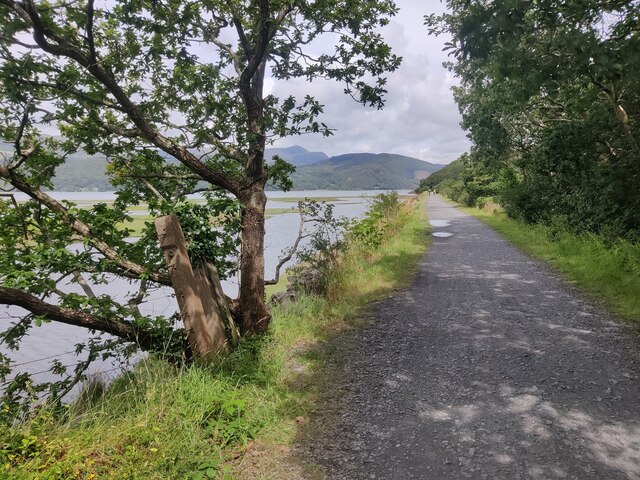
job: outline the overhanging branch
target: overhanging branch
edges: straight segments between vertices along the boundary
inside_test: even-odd
[[[113,261],[116,265],[125,272],[125,276],[135,275],[136,278],[148,278],[153,281],[164,285],[171,285],[170,281],[167,275],[156,272],[148,272],[145,267],[121,257],[110,245],[95,236],[88,225],[70,215],[67,208],[62,204],[41,190],[32,186],[22,178],[22,176],[10,170],[6,167],[0,165],[0,178],[4,179],[15,187],[52,211],[60,215],[65,222],[77,233],[83,237],[88,239],[93,246],[109,260]]]
[[[137,329],[129,322],[120,318],[103,318],[68,308],[56,306],[45,302],[33,295],[18,289],[0,286],[0,303],[22,307],[35,315],[44,317],[53,321],[108,333],[128,341],[136,343],[143,349],[147,350],[153,347],[150,335]]]

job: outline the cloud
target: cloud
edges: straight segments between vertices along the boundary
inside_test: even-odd
[[[399,15],[382,31],[385,39],[404,60],[399,70],[389,75],[385,109],[378,111],[363,107],[344,94],[342,85],[317,79],[311,83],[300,80],[275,83],[271,81],[267,84],[277,96],[312,94],[326,107],[322,120],[335,130],[334,135],[328,138],[307,135],[279,140],[275,145],[282,146],[298,144],[312,151],[323,151],[330,155],[354,152],[382,152],[402,154],[438,163],[448,163],[469,149],[470,144],[459,125],[460,117],[451,92],[451,87],[456,84],[455,78],[441,65],[447,58],[442,50],[446,37],[429,37],[423,23],[424,15],[443,8],[440,2],[429,1],[427,6],[411,0],[401,0],[397,2],[400,9]]]

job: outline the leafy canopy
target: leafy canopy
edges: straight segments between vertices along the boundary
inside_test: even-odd
[[[150,218],[171,213],[179,214],[194,260],[215,263],[222,278],[234,273],[238,250],[261,244],[238,236],[254,219],[264,223],[264,206],[251,207],[268,181],[287,189],[292,166],[281,160],[267,166],[264,161],[264,145],[279,137],[310,133],[331,134],[330,128],[319,120],[324,108],[312,95],[277,97],[265,89],[265,80],[326,79],[342,83],[345,92],[363,105],[381,109],[385,90],[384,73],[395,70],[401,61],[383,41],[379,31],[398,10],[392,0],[208,0],[204,1],[146,0],[99,2],[91,0],[69,1],[0,0],[0,79],[0,137],[1,141],[0,177],[6,190],[25,192],[31,200],[17,207],[12,203],[0,202],[0,301],[27,308],[0,338],[9,348],[18,348],[21,337],[39,322],[55,319],[117,336],[95,338],[76,347],[88,360],[114,352],[115,345],[140,346],[147,350],[180,353],[183,332],[175,323],[177,315],[152,316],[143,308],[152,293],[170,285],[150,221],[137,239],[133,237],[131,206],[146,204]],[[114,203],[87,207],[56,201],[46,193],[56,169],[68,155],[79,150],[108,158],[108,172],[118,197]],[[96,285],[129,282],[126,295],[94,294]],[[54,387],[61,394],[83,375],[86,362]],[[251,271],[260,271],[261,248],[240,257]],[[11,383],[11,393],[30,387],[28,376],[20,376]],[[205,192],[202,206],[190,203],[189,194]],[[8,357],[2,356],[2,379],[10,379]],[[247,305],[264,302],[259,288]],[[65,375],[58,362],[54,372]],[[257,218],[246,214],[253,207]],[[243,283],[256,275],[243,275]]]

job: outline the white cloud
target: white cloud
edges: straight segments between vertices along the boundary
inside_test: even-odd
[[[455,83],[453,76],[442,67],[442,62],[447,60],[446,54],[442,52],[446,37],[430,37],[422,22],[425,14],[441,12],[444,6],[438,1],[397,0],[400,12],[383,31],[385,39],[404,60],[402,66],[389,77],[385,108],[380,111],[364,108],[342,93],[343,89],[341,85],[325,81],[316,81],[309,83],[299,80],[269,84],[274,94],[282,96],[312,94],[325,105],[325,114],[321,120],[336,130],[332,137],[311,136],[293,137],[278,141],[276,146],[301,145],[309,150],[322,151],[330,155],[354,152],[382,152],[402,154],[438,163],[448,163],[469,149],[469,142],[459,125],[460,117],[450,89]]]

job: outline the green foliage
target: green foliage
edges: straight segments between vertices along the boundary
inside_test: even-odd
[[[195,265],[206,262],[215,264],[220,278],[225,279],[236,271],[239,239],[240,219],[240,207],[238,202],[225,195],[221,195],[217,192],[208,192],[205,194],[206,204],[184,202],[174,206],[173,211],[178,217],[188,244],[189,257]]]
[[[385,73],[397,69],[401,61],[384,41],[380,30],[398,10],[392,0],[365,2],[342,0],[326,2],[288,2],[269,0],[262,3],[214,0],[209,2],[136,1],[103,4],[57,0],[33,3],[5,0],[0,5],[3,28],[0,38],[0,187],[25,193],[32,199],[21,205],[0,201],[0,281],[4,289],[0,301],[28,309],[0,335],[0,340],[11,349],[19,348],[20,339],[39,323],[50,319],[95,328],[86,316],[98,318],[104,331],[121,335],[117,340],[97,335],[77,348],[81,361],[68,370],[55,358],[50,371],[64,378],[46,385],[35,385],[26,373],[11,378],[9,357],[0,353],[0,383],[8,382],[6,404],[11,411],[24,399],[23,415],[47,389],[57,403],[84,374],[89,363],[99,357],[130,356],[139,345],[152,352],[167,351],[174,361],[184,332],[175,323],[177,315],[145,317],[138,306],[151,298],[152,292],[170,284],[151,220],[162,215],[179,214],[193,260],[214,262],[223,277],[233,273],[239,248],[250,252],[239,256],[244,281],[263,265],[263,251],[250,249],[262,241],[266,181],[289,189],[292,166],[279,160],[266,167],[264,155],[266,144],[280,137],[310,133],[330,135],[332,130],[320,120],[324,108],[312,95],[277,97],[264,91],[265,77],[279,80],[326,78],[344,84],[345,93],[364,105],[380,109],[384,105]],[[110,184],[117,190],[116,202],[86,209],[68,202],[59,203],[45,194],[65,160],[86,155],[105,165]],[[265,325],[265,301],[260,287],[241,291],[240,317],[248,325]],[[140,236],[132,240],[130,207],[146,204],[149,211]],[[116,281],[129,282],[131,289],[125,296],[92,294],[91,287]],[[332,43],[325,54],[309,55],[307,48],[329,32]],[[204,191],[205,205],[189,204],[188,195]],[[49,308],[45,316],[34,316],[35,304],[44,301]],[[237,245],[242,221],[245,234]],[[74,161],[76,169],[87,164]]]
[[[563,217],[568,228],[575,232],[593,232],[614,238],[623,237],[635,242],[640,236],[640,133],[640,66],[637,4],[624,0],[609,2],[556,2],[549,0],[515,3],[508,0],[469,3],[463,0],[448,0],[448,13],[428,16],[425,21],[433,33],[448,33],[452,38],[447,48],[455,59],[449,66],[461,79],[461,85],[453,91],[474,146],[469,157],[474,180],[463,179],[468,196],[462,202],[473,206],[479,197],[494,196],[510,215],[528,222],[550,223],[556,217]]]
[[[481,162],[474,162],[474,155],[463,154],[459,159],[422,181],[417,192],[434,191],[464,205],[471,206],[479,206],[492,201],[499,189],[499,184],[495,179],[495,175],[489,172],[487,165]]]
[[[427,178],[421,180],[419,187],[416,189],[416,193],[420,194],[430,190],[434,190],[438,184],[448,179],[456,180],[462,177],[462,174],[465,168],[464,158],[459,158],[435,172],[430,174]]]
[[[286,478],[276,472],[283,447],[291,445],[297,440],[296,418],[306,416],[312,411],[323,363],[317,349],[327,338],[351,323],[362,304],[387,294],[409,278],[425,248],[426,224],[421,205],[402,206],[396,213],[404,219],[400,228],[372,255],[364,255],[367,249],[353,245],[347,250],[333,275],[339,282],[327,297],[301,295],[297,303],[275,308],[269,335],[244,339],[237,350],[218,364],[175,367],[152,358],[138,364],[135,370],[106,386],[96,386],[67,410],[62,420],[46,408],[39,409],[28,421],[0,429],[0,474],[16,480],[39,478],[61,480],[72,478],[160,479],[173,478],[201,479],[251,477],[252,462],[242,462],[242,454],[250,444],[260,445],[271,453],[262,457],[267,464],[268,478]]]
[[[338,271],[343,258],[349,250],[355,249],[359,251],[358,255],[371,256],[391,237],[402,227],[407,220],[408,212],[403,208],[403,204],[396,191],[386,194],[380,194],[375,197],[366,213],[361,218],[352,220],[334,217],[332,204],[310,201],[299,202],[299,206],[305,222],[315,225],[312,230],[302,235],[309,241],[296,253],[299,264],[290,269],[294,279],[294,288],[305,290],[304,279],[305,273],[309,273],[315,277],[311,282],[315,293],[326,291],[333,278],[334,272]]]
[[[402,210],[402,203],[396,191],[386,194],[380,194],[375,197],[369,209],[361,219],[356,219],[350,222],[346,230],[346,236],[347,242],[355,242],[369,251],[373,252],[382,245],[385,240],[395,233],[395,232],[406,220]]]

